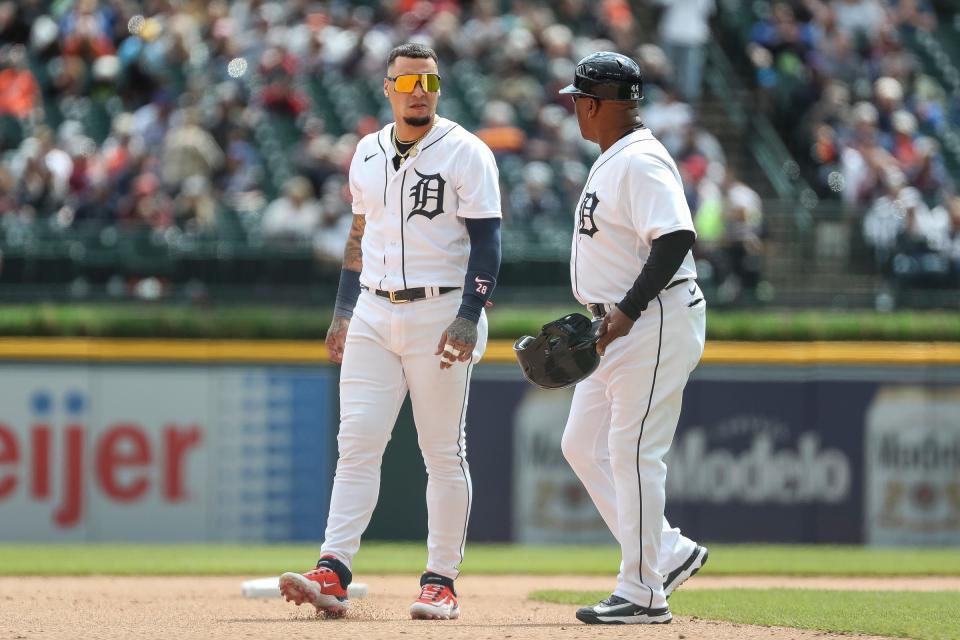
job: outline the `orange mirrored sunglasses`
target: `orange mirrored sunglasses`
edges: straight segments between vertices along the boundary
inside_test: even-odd
[[[387,80],[394,81],[396,91],[400,93],[413,93],[418,82],[426,92],[437,92],[440,88],[440,75],[432,73],[422,73],[420,74],[401,74],[393,77],[387,76]]]

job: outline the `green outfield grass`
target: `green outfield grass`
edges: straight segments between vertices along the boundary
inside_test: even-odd
[[[960,617],[956,614],[960,605],[960,592],[907,593],[890,591],[874,592],[826,591],[789,589],[679,590],[670,600],[671,611],[675,614],[747,624],[814,629],[833,632],[855,633],[910,638],[917,640],[955,640],[960,637]],[[574,606],[594,603],[610,594],[597,592],[544,591],[531,594],[531,599]]]
[[[273,575],[283,571],[309,568],[316,561],[319,544],[285,545],[130,545],[126,544],[42,545],[0,544],[0,575],[242,575],[246,576]],[[750,575],[951,576],[960,575],[960,553],[955,549],[916,549],[902,548],[880,549],[850,546],[723,545],[710,545],[710,560],[702,573],[716,575]],[[619,563],[619,548],[612,546],[535,546],[470,544],[462,570],[468,574],[615,574]],[[354,562],[356,575],[417,573],[422,570],[426,559],[425,543],[365,543]]]

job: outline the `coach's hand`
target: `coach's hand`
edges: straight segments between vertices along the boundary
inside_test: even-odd
[[[350,319],[345,317],[334,317],[326,335],[325,343],[328,350],[329,357],[331,361],[338,364],[342,363],[345,341],[350,321]]]
[[[600,338],[596,345],[596,350],[599,355],[604,355],[606,347],[612,342],[617,339],[628,334],[634,325],[634,321],[621,311],[618,307],[614,306],[611,311],[604,316],[598,331]]]
[[[452,367],[455,362],[464,362],[470,359],[478,338],[478,332],[477,325],[468,319],[457,317],[453,321],[443,333],[440,339],[435,355],[440,356],[440,369],[446,369]]]

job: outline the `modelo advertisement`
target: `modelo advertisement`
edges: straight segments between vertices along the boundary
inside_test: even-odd
[[[957,372],[942,371],[938,379],[895,371],[875,372],[850,368],[842,370],[703,366],[687,386],[681,419],[668,460],[667,517],[691,536],[709,541],[821,542],[930,545],[960,544],[960,382],[943,383]],[[571,390],[545,391],[530,387],[520,396],[513,411],[514,474],[512,496],[513,538],[522,542],[608,542],[613,539],[560,452],[560,441],[572,395]],[[474,397],[483,397],[482,381],[475,383]],[[491,411],[508,411],[501,405]]]
[[[0,365],[0,540],[41,541],[111,541],[317,540],[322,537],[332,472],[331,429],[332,373],[323,369],[271,367],[18,365]]]
[[[960,386],[903,386],[884,386],[877,393],[867,410],[865,443],[867,488],[866,507],[866,540],[876,544],[923,544],[956,545],[960,539]]]

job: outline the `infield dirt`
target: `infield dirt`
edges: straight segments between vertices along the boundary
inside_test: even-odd
[[[680,640],[792,640],[875,637],[744,625],[676,616],[672,624],[644,627],[642,631],[633,626],[585,626],[572,617],[575,607],[530,601],[526,596],[537,589],[608,590],[614,585],[612,577],[465,576],[457,582],[462,611],[459,621],[412,621],[406,610],[418,592],[417,576],[357,576],[369,585],[368,598],[352,601],[350,614],[342,620],[319,619],[310,606],[297,607],[280,599],[244,599],[240,593],[241,577],[69,577],[55,578],[21,577],[0,578],[0,640],[48,640],[56,638],[95,638],[107,640],[126,638],[206,638],[212,640],[315,638],[361,640],[403,640],[409,638],[442,638],[446,640],[539,640],[551,638],[642,638]],[[960,578],[773,578],[697,576],[682,589],[738,587],[766,588],[775,587],[923,591],[960,590]]]

